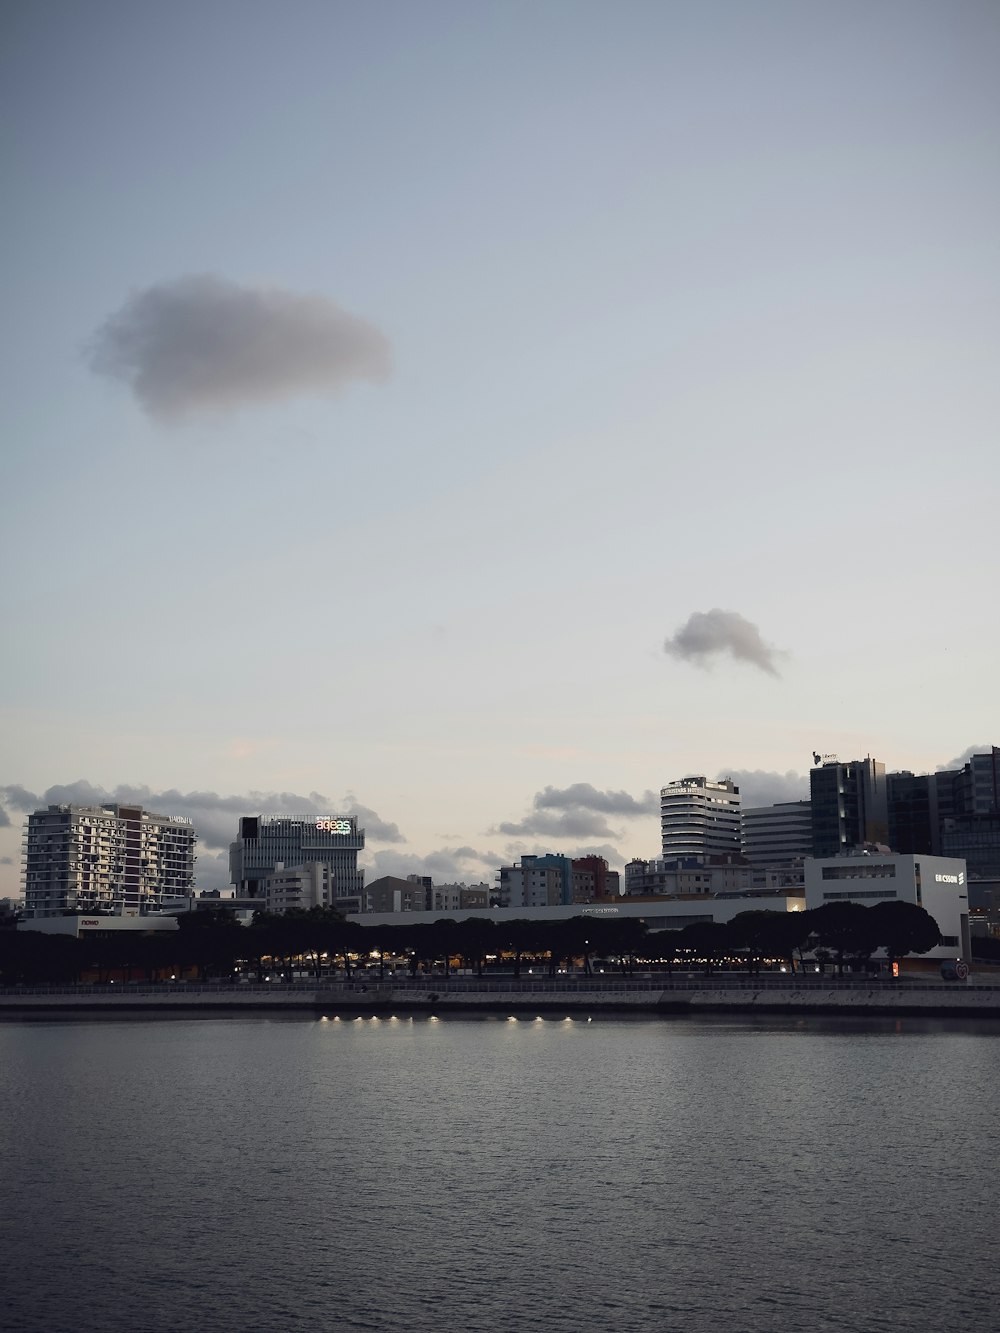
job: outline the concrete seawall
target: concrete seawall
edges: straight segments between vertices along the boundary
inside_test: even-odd
[[[242,985],[184,984],[11,988],[0,991],[0,1017],[28,1013],[75,1013],[184,1012],[194,1013],[281,1012],[345,1013],[472,1012],[544,1013],[584,1011],[646,1013],[869,1013],[1000,1017],[1000,986],[987,984],[840,981],[817,978],[801,983],[770,978],[713,983],[710,978],[672,982],[550,982],[539,980],[476,981],[466,979],[406,982]]]

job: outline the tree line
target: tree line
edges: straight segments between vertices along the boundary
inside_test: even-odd
[[[294,910],[280,915],[256,913],[251,926],[243,927],[225,907],[181,915],[177,931],[151,935],[127,931],[78,938],[27,931],[0,930],[0,985],[92,981],[232,978],[237,972],[255,978],[329,975],[333,970],[351,979],[361,970],[383,978],[390,973],[450,975],[456,965],[481,977],[496,969],[522,976],[528,968],[554,976],[565,970],[616,970],[628,975],[640,969],[741,967],[755,973],[777,962],[793,974],[803,967],[806,954],[840,972],[865,965],[880,948],[890,961],[926,952],[940,942],[937,925],[924,909],[902,902],[887,902],[871,907],[844,901],[801,912],[746,910],[727,923],[695,922],[678,931],[650,931],[642,919],[582,915],[558,921],[470,919],[363,926],[330,909]]]

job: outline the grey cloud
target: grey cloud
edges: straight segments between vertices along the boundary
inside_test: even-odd
[[[600,791],[588,783],[577,783],[563,789],[548,786],[535,795],[533,803],[535,809],[588,810],[624,816],[640,816],[658,813],[659,799],[655,792],[647,791],[638,800],[626,791]]]
[[[95,333],[85,353],[92,371],[125,382],[151,417],[169,420],[202,410],[230,409],[245,403],[285,398],[304,392],[332,393],[355,379],[383,380],[390,371],[389,343],[372,324],[343,310],[325,297],[266,287],[245,287],[211,274],[184,276],[134,293]]]
[[[990,753],[993,747],[989,744],[970,745],[958,756],[944,765],[939,765],[937,771],[960,769],[966,764],[973,755],[978,754]]]
[[[616,847],[609,843],[599,844],[578,845],[570,848],[561,848],[558,854],[567,856],[574,859],[592,855],[600,856],[606,859],[612,867],[624,865],[624,858]],[[507,863],[518,861],[526,854],[542,854],[552,849],[525,842],[513,842],[505,845],[504,852]]]
[[[748,662],[776,678],[779,674],[776,664],[780,651],[765,643],[757,626],[737,612],[716,608],[706,612],[694,612],[672,637],[665,639],[664,649],[668,655],[707,668],[718,655],[728,653],[736,660]]]
[[[409,874],[429,875],[437,883],[451,882],[472,875],[481,876],[483,867],[494,867],[500,865],[500,858],[489,852],[481,852],[469,846],[461,846],[456,848],[442,848],[423,856],[391,850],[375,852],[370,859],[372,867],[370,878],[392,875],[403,877]]]
[[[11,809],[21,812],[31,812],[42,803],[41,798],[30,792],[21,786],[16,784],[0,787],[0,802]]]
[[[588,783],[577,783],[561,789],[549,785],[535,794],[530,811],[522,820],[500,823],[493,832],[511,837],[596,838],[617,839],[623,837],[622,831],[611,828],[604,816],[609,814],[629,818],[653,815],[658,812],[658,797],[653,791],[647,791],[638,798],[623,790],[600,790]]]
[[[0,857],[0,864],[5,865],[13,865],[14,861],[12,857],[8,856]]]
[[[360,825],[365,828],[367,840],[391,843],[405,843],[406,839],[395,823],[383,820],[371,809],[350,798],[344,808],[343,812],[358,819]]]
[[[622,836],[621,831],[612,830],[602,814],[585,810],[571,810],[560,813],[551,813],[543,810],[529,813],[524,819],[514,822],[509,821],[501,823],[489,832],[513,837],[536,836],[559,838],[591,837],[604,838],[618,838]]]
[[[0,787],[0,799],[12,809],[28,811],[50,804],[71,804],[136,803],[157,813],[186,817],[192,822],[203,848],[225,851],[237,834],[239,816],[257,814],[307,819],[322,815],[356,813],[372,817],[373,839],[377,841],[404,841],[396,825],[381,820],[376,813],[348,798],[342,805],[317,792],[304,795],[288,792],[267,792],[251,791],[245,794],[225,796],[212,792],[182,792],[176,789],[158,791],[146,786],[120,785],[109,791],[81,779],[71,784],[53,786],[37,797],[18,786]]]
[[[5,827],[9,827],[11,823],[9,816],[2,806],[0,806],[0,828]]]
[[[726,770],[718,774],[718,780],[729,778],[739,786],[743,808],[761,807],[773,804],[808,799],[810,792],[808,775],[789,770],[785,772],[758,770]]]
[[[200,852],[196,860],[195,873],[196,888],[200,891],[225,889],[230,887],[229,857],[225,852],[206,854]]]

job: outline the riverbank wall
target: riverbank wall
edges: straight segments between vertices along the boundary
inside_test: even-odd
[[[665,1014],[726,1013],[842,1013],[899,1015],[1000,1017],[1000,985],[986,983],[902,982],[835,978],[714,980],[708,977],[670,981],[505,979],[480,981],[468,978],[444,980],[270,984],[167,983],[152,985],[63,986],[17,987],[0,990],[0,1018],[22,1014],[171,1012],[175,1013],[308,1012],[328,1015],[505,1012],[513,1015],[594,1012]]]

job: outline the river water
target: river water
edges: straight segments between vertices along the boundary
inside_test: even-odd
[[[594,1017],[317,1019],[301,1017],[21,1020],[0,1022],[0,1253],[7,1297],[0,1323],[9,1333],[82,1331],[459,1330],[564,1333],[602,1329],[742,1333],[806,1330],[991,1330],[998,1327],[997,1231],[1000,1023],[904,1019]]]

